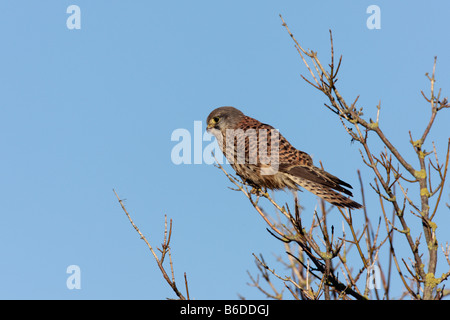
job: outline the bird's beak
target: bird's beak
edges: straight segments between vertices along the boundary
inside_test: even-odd
[[[213,127],[213,123],[211,122],[209,122],[206,129],[208,131],[212,129]]]

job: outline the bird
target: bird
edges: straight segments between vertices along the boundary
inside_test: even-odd
[[[301,191],[302,187],[331,204],[341,208],[358,209],[363,206],[346,196],[352,196],[351,185],[322,169],[314,166],[313,161],[309,154],[297,149],[289,143],[287,139],[273,127],[246,115],[235,107],[225,106],[214,109],[207,117],[207,132],[215,136],[221,150],[236,173],[246,183],[252,187],[252,191],[265,189],[274,190],[282,190]]]

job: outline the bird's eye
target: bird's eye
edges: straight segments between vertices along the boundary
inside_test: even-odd
[[[219,122],[220,117],[219,119],[219,117],[214,117],[213,120],[215,123]]]

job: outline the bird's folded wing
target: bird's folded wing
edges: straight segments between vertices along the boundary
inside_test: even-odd
[[[295,165],[287,164],[280,164],[279,170],[297,177],[303,179],[318,183],[322,185],[336,190],[344,193],[352,197],[352,192],[343,187],[352,188],[351,185],[345,182],[323,170],[319,168],[312,166]]]

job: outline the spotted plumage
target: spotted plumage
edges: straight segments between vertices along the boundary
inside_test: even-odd
[[[360,204],[343,195],[352,196],[350,185],[320,168],[314,166],[311,157],[306,153],[295,148],[276,130],[272,126],[262,123],[255,119],[245,115],[238,109],[231,107],[221,107],[212,111],[207,118],[207,130],[215,136],[222,151],[238,175],[246,182],[256,188],[265,188],[274,190],[285,189],[297,190],[301,187],[315,194],[333,205],[355,209],[362,208]]]

